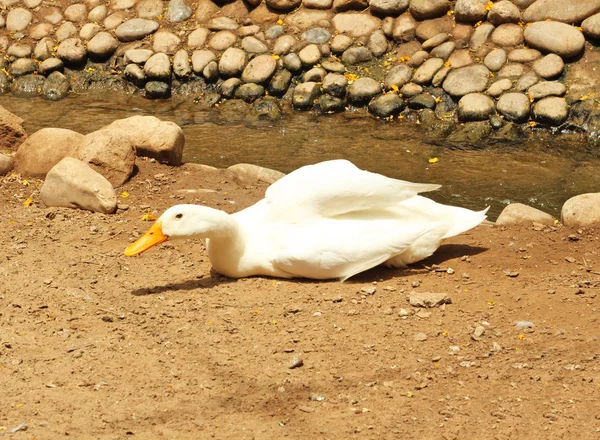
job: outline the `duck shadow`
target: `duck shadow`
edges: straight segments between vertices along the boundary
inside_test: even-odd
[[[161,294],[169,292],[184,291],[190,291],[202,289],[209,289],[224,284],[233,283],[237,281],[236,279],[226,277],[219,274],[211,269],[210,276],[197,278],[175,283],[170,283],[163,285],[151,287],[144,287],[135,289],[131,291],[131,294],[135,296],[143,296]]]

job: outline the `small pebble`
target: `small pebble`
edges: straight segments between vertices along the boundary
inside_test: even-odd
[[[425,333],[418,333],[414,335],[413,338],[416,341],[426,341],[428,337],[427,336]]]
[[[529,328],[533,328],[534,327],[534,323],[530,321],[520,320],[515,322],[515,326],[519,329]]]
[[[298,368],[304,365],[304,364],[303,360],[299,357],[293,357],[289,363],[288,367],[289,369],[293,369]]]

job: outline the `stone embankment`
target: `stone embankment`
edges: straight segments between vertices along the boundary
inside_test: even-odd
[[[350,106],[363,107],[380,118],[402,117],[404,112],[430,110],[437,119],[463,122],[488,121],[496,129],[506,121],[547,126],[565,126],[571,116],[595,110],[593,104],[580,104],[592,95],[579,83],[585,83],[585,72],[595,68],[588,63],[600,60],[596,44],[600,36],[600,0],[580,0],[566,8],[564,0],[455,0],[258,0],[225,2],[178,0],[86,0],[62,5],[41,0],[2,0],[4,12],[0,13],[0,93],[61,99],[71,90],[79,90],[97,83],[132,91],[138,89],[149,98],[167,98],[173,93],[185,93],[214,105],[231,98],[252,102],[268,94],[299,109],[315,109],[325,112],[342,111]],[[575,125],[598,125],[598,119],[581,121],[575,116]]]

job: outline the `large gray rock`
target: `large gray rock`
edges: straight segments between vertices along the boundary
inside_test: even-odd
[[[368,14],[348,12],[346,13],[339,13],[334,16],[332,20],[332,24],[337,32],[353,38],[357,38],[371,35],[375,30],[379,28],[382,21]]]
[[[179,23],[184,21],[191,17],[192,13],[192,8],[185,3],[185,0],[170,0],[167,11],[166,16],[169,21],[173,23]]]
[[[169,82],[171,75],[171,66],[169,58],[166,54],[162,53],[156,53],[149,58],[144,65],[144,71],[147,78],[151,80],[165,81]]]
[[[502,226],[537,223],[550,226],[554,226],[554,219],[551,215],[540,210],[521,203],[513,203],[505,207],[496,221],[496,225]]]
[[[526,22],[537,22],[549,19],[566,23],[579,23],[586,18],[599,11],[600,11],[600,0],[579,0],[575,1],[553,0],[537,0],[532,5],[527,8],[523,14],[523,20]]]
[[[583,21],[581,26],[584,34],[589,38],[596,39],[600,39],[600,13],[598,13],[589,17]]]
[[[528,90],[528,94],[531,98],[535,99],[539,99],[544,98],[548,96],[563,96],[566,92],[566,86],[558,81],[543,81],[531,86]]]
[[[161,162],[174,166],[181,166],[185,139],[183,131],[175,122],[163,121],[153,116],[135,116],[127,118],[113,121],[112,123],[102,129],[119,133],[125,135],[128,141],[135,149],[137,156],[141,156],[154,158]]]
[[[92,58],[105,59],[109,58],[119,46],[119,42],[108,32],[98,32],[88,43],[87,48],[88,52]]]
[[[71,157],[66,157],[53,167],[47,175],[40,191],[40,198],[46,206],[55,207],[79,208],[95,212],[111,213],[116,210],[117,202],[117,196],[110,182],[91,168],[86,163]]]
[[[108,129],[101,129],[85,135],[79,152],[79,158],[90,165],[93,169],[101,174],[110,182],[112,186],[117,187],[128,181],[133,174],[136,152],[134,147],[130,141],[127,133],[120,130]]]
[[[450,10],[451,6],[450,1],[446,0],[411,0],[410,3],[409,9],[412,15],[418,20],[425,20],[440,17]]]
[[[461,98],[458,103],[458,112],[459,118],[463,121],[473,121],[484,120],[494,113],[494,101],[489,97],[484,94],[478,93],[470,93]]]
[[[413,17],[409,14],[405,13],[394,20],[392,27],[392,36],[395,41],[400,42],[408,42],[414,39],[417,26],[417,23]]]
[[[565,202],[561,211],[561,221],[566,226],[575,227],[596,226],[600,224],[600,193],[587,193],[572,197]]]
[[[21,174],[28,177],[44,178],[51,168],[66,157],[78,157],[78,153],[82,145],[84,136],[81,134],[71,130],[59,128],[43,128],[34,133],[20,145],[15,156],[16,170]]]
[[[409,0],[369,0],[369,5],[371,12],[377,15],[390,16],[397,16],[404,12],[408,8],[409,4]]]
[[[487,4],[487,0],[457,0],[455,6],[454,10],[457,21],[464,22],[473,23],[481,21],[485,21],[488,12],[486,8]]]
[[[435,74],[442,68],[444,64],[444,60],[440,58],[430,58],[423,63],[415,72],[413,76],[412,81],[418,84],[424,85],[425,84],[429,84],[432,80]]]
[[[358,79],[348,86],[347,92],[349,100],[356,104],[367,104],[370,100],[381,92],[381,86],[380,82],[373,79],[373,78],[364,77]]]
[[[293,94],[292,100],[294,107],[304,109],[312,107],[315,99],[319,96],[320,92],[320,84],[313,82],[308,82],[297,85]]]
[[[176,52],[177,48],[181,42],[181,40],[178,36],[171,32],[165,31],[157,31],[153,36],[154,39],[152,49],[157,53],[164,53],[169,55],[173,55]]]
[[[521,15],[519,8],[515,4],[508,0],[502,0],[493,4],[489,12],[488,17],[488,21],[497,26],[506,23],[517,23],[520,21]]]
[[[57,57],[62,60],[66,64],[77,65],[81,65],[86,62],[87,54],[86,48],[82,41],[78,38],[68,38],[60,43],[57,50]]]
[[[470,93],[481,92],[486,89],[490,76],[490,72],[488,68],[479,64],[475,64],[453,70],[448,74],[442,86],[445,91],[451,95],[456,97],[460,97]]]
[[[404,102],[397,94],[393,93],[379,95],[372,99],[368,106],[369,112],[379,117],[384,118],[400,113],[404,108]]]
[[[222,55],[218,65],[219,69],[219,73],[223,76],[227,77],[236,76],[241,74],[245,66],[246,60],[246,53],[242,49],[236,48],[228,48]]]
[[[506,23],[497,27],[493,32],[491,36],[492,42],[500,46],[509,47],[513,47],[518,46],[522,44],[524,40],[524,32],[522,28],[518,24],[510,23]]]
[[[568,105],[563,98],[553,96],[544,98],[534,104],[533,109],[533,113],[534,117],[537,121],[551,125],[559,125],[567,119],[569,111]]]
[[[531,46],[540,50],[557,54],[564,58],[570,58],[579,54],[583,51],[585,43],[585,38],[581,31],[572,26],[564,23],[553,21],[545,21],[533,23],[525,29],[524,34],[525,41]]]
[[[491,71],[495,72],[501,69],[507,60],[507,55],[505,50],[501,49],[494,49],[485,56],[484,61],[484,65]]]
[[[115,34],[120,41],[125,42],[139,40],[155,32],[159,27],[158,22],[151,20],[139,18],[134,18],[123,23],[116,28]]]
[[[47,77],[43,84],[42,89],[42,95],[45,99],[53,101],[57,101],[64,98],[68,95],[71,85],[70,80],[62,73],[58,71],[54,71]]]
[[[251,164],[242,163],[231,166],[227,168],[228,172],[236,182],[245,185],[254,184],[259,181],[269,184],[273,183],[285,176],[285,174],[276,170],[271,169]]]
[[[32,13],[28,10],[23,8],[16,8],[9,11],[6,18],[6,29],[11,32],[19,32],[25,30],[29,25],[32,21],[33,17]]]
[[[359,47],[352,47],[346,50],[342,55],[341,59],[344,64],[354,65],[369,61],[373,59],[372,54],[368,48],[361,46]]]
[[[16,151],[19,146],[26,140],[27,136],[24,126],[24,120],[5,109],[4,107],[0,106],[0,151]]]
[[[270,55],[259,55],[251,60],[243,70],[241,78],[243,82],[261,84],[267,82],[271,77],[275,71],[277,64],[275,59]]]
[[[216,60],[216,55],[212,51],[208,50],[197,50],[193,52],[191,59],[192,61],[192,67],[195,74],[201,74],[209,63]]]
[[[384,86],[386,90],[390,90],[394,86],[400,88],[406,84],[411,80],[413,73],[413,69],[405,64],[400,64],[391,68],[385,78],[384,82]]]
[[[530,109],[530,101],[527,95],[514,92],[516,93],[507,93],[501,96],[497,103],[497,111],[501,114],[509,121],[522,122],[526,121],[529,117]]]
[[[541,77],[546,79],[553,78],[557,77],[562,74],[564,67],[564,62],[562,58],[558,55],[554,54],[549,54],[544,57],[538,60],[533,63],[533,68],[536,73]]]

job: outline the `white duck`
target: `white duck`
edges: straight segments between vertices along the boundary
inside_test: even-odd
[[[416,194],[438,189],[441,185],[412,183],[361,170],[346,160],[333,160],[303,167],[275,182],[267,189],[265,198],[249,208],[230,215],[222,211],[203,206],[187,204],[173,206],[164,212],[149,231],[125,250],[127,256],[137,255],[168,239],[183,238],[205,238],[210,261],[217,272],[233,278],[261,275],[289,278],[296,277],[345,280],[354,275],[383,263],[390,266],[402,267],[428,257],[440,246],[442,240],[456,235],[475,227],[486,218],[486,210],[475,212],[467,209],[439,204]]]

